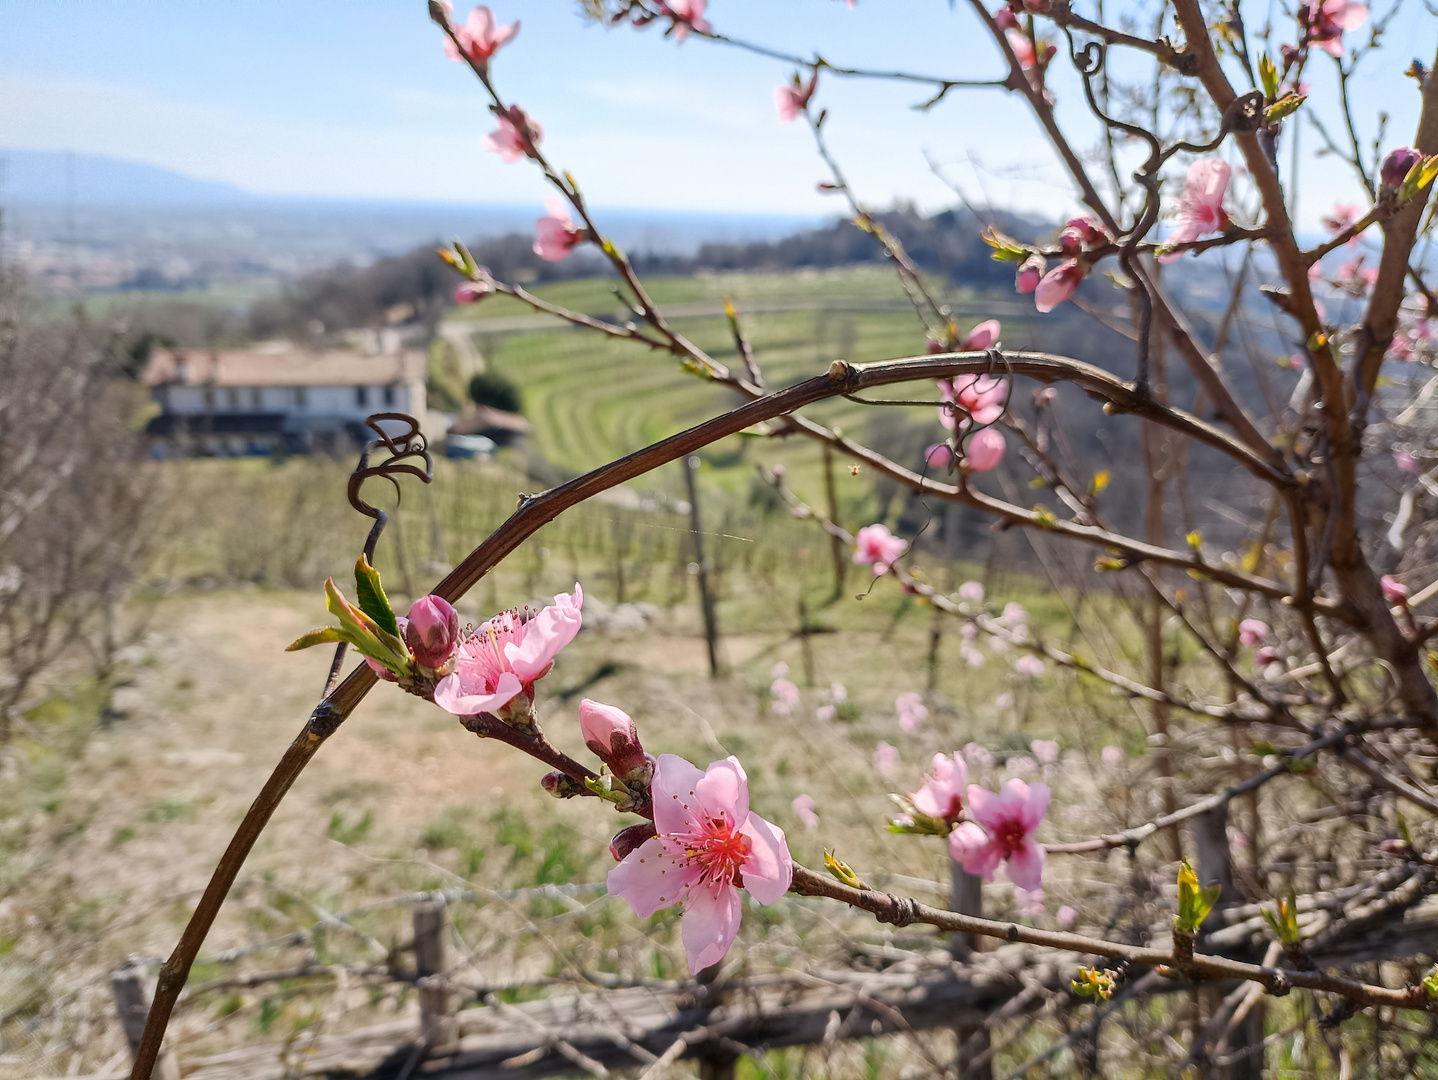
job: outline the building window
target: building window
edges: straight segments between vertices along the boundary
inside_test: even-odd
[[[307,403],[307,389],[304,387],[298,387],[294,389],[294,403],[297,408],[304,408]]]
[[[229,408],[236,410],[240,409],[240,392],[236,389],[231,389],[227,391],[227,403]]]
[[[205,388],[202,394],[204,407],[208,411],[213,411],[215,404],[215,396],[213,388]]]
[[[263,402],[263,393],[261,389],[256,388],[251,390],[250,395],[252,408],[258,411],[261,409]]]
[[[390,407],[394,406],[395,402],[395,389],[392,385],[384,387],[383,392],[383,401],[385,406]]]
[[[355,389],[356,400],[356,404],[361,407],[367,407],[369,403],[368,398],[368,387],[360,386]]]

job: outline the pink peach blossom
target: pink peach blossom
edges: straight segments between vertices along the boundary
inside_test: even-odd
[[[1062,262],[1043,276],[1034,289],[1036,309],[1041,313],[1047,313],[1070,298],[1076,291],[1085,274],[1082,264],[1077,259],[1069,259]]]
[[[916,692],[906,692],[897,696],[895,706],[901,730],[908,732],[914,731],[928,717],[928,711],[922,700],[922,695]]]
[[[1262,668],[1280,661],[1281,655],[1275,647],[1268,645],[1263,645],[1255,651],[1254,660],[1255,668]]]
[[[931,468],[946,468],[952,461],[954,456],[951,448],[945,442],[927,447],[924,453],[924,459]]]
[[[825,723],[833,721],[837,716],[837,709],[835,705],[831,704],[825,704],[817,707],[815,711],[816,718],[820,721]]]
[[[1409,598],[1409,589],[1390,575],[1383,575],[1380,580],[1383,595],[1390,605],[1406,605]]]
[[[967,805],[975,821],[962,823],[950,836],[951,855],[967,871],[991,880],[994,870],[1003,862],[1009,879],[1017,886],[1029,890],[1041,889],[1045,855],[1043,846],[1035,842],[1032,835],[1044,817],[1052,797],[1050,787],[1041,783],[1030,784],[1016,778],[1007,780],[998,794],[973,785],[967,788]]]
[[[750,811],[747,776],[734,756],[711,764],[704,772],[677,755],[663,754],[657,760],[651,788],[656,836],[638,847],[607,875],[608,893],[624,898],[641,918],[663,908],[683,903],[681,934],[692,973],[714,965],[725,956],[737,936],[741,919],[740,884],[761,904],[772,904],[788,891],[794,868],[783,831]]]
[[[472,282],[464,282],[455,288],[453,295],[454,300],[459,303],[474,303],[486,296],[492,294],[495,290],[492,284],[486,281],[476,281]]]
[[[1190,166],[1179,204],[1176,227],[1165,242],[1165,246],[1174,246],[1195,241],[1207,233],[1221,232],[1228,227],[1229,219],[1222,206],[1231,174],[1231,167],[1224,161],[1214,158],[1199,158]],[[1171,262],[1181,257],[1182,252],[1171,251],[1159,256],[1159,262]]]
[[[1116,766],[1121,764],[1124,759],[1124,754],[1121,748],[1117,746],[1109,745],[1104,747],[1101,753],[1101,757],[1104,764],[1111,766]]]
[[[1400,471],[1412,474],[1416,474],[1419,470],[1417,459],[1410,453],[1402,451],[1394,451],[1393,456],[1395,465]]]
[[[918,812],[926,816],[951,823],[956,822],[963,810],[963,796],[967,780],[967,766],[962,756],[956,752],[950,756],[934,754],[931,765],[932,771],[924,777],[925,781],[918,791],[910,794],[910,800]]]
[[[873,755],[873,763],[876,770],[879,774],[886,777],[891,775],[896,770],[899,760],[899,753],[897,749],[885,741],[880,741],[877,745]]]
[[[814,800],[812,796],[807,794],[802,794],[794,798],[792,805],[793,814],[810,830],[815,830],[819,827],[820,819],[814,809]]]
[[[521,157],[529,155],[531,148],[538,145],[542,138],[542,128],[537,122],[532,120],[516,105],[497,114],[498,129],[481,137],[481,146],[499,155],[502,161],[509,163],[515,162]]]
[[[1059,754],[1059,743],[1054,740],[1032,740],[1031,749],[1036,759],[1043,765],[1050,765],[1057,762]]]
[[[703,17],[708,0],[668,0],[658,5],[662,14],[669,16],[673,20],[672,29],[673,35],[678,42],[682,42],[691,29],[704,34],[712,32],[712,27]]]
[[[588,749],[601,759],[615,775],[623,779],[645,768],[648,761],[639,739],[636,725],[627,713],[615,707],[587,699],[580,701],[579,710],[581,734]]]
[[[1055,912],[1055,917],[1060,927],[1066,930],[1071,930],[1076,925],[1078,917],[1077,911],[1071,905],[1063,905]]]
[[[1344,51],[1342,37],[1345,31],[1355,30],[1365,22],[1369,13],[1369,5],[1351,0],[1309,0],[1299,11],[1300,21],[1306,26],[1305,43],[1312,42],[1336,57],[1341,57]]]
[[[1015,660],[1015,671],[1022,676],[1036,678],[1042,675],[1044,671],[1043,661],[1037,655],[1027,654]]]
[[[501,47],[513,38],[520,29],[520,21],[499,28],[493,14],[487,6],[480,6],[473,9],[464,25],[455,28],[455,35],[466,56],[477,62],[484,63]],[[460,60],[464,58],[453,42],[446,37],[445,45],[446,53],[451,59]]]
[[[887,527],[879,522],[860,529],[856,536],[856,547],[851,560],[858,565],[872,565],[874,576],[879,576],[887,572],[889,568],[908,548],[907,542],[892,535]]]
[[[1003,29],[1018,29],[1019,23],[1014,13],[1007,5],[1003,5],[996,10],[993,14],[993,18],[996,25]]]
[[[419,665],[434,670],[442,668],[455,650],[459,631],[458,613],[445,599],[431,594],[419,598],[411,606],[402,635]]]
[[[1044,913],[1044,890],[1040,888],[1032,890],[1016,887],[1015,892],[1016,905],[1020,915],[1025,918],[1036,919]]]
[[[537,236],[533,246],[534,252],[546,261],[558,261],[563,259],[585,238],[586,230],[574,224],[564,200],[557,196],[552,196],[545,201],[548,215],[536,221]]]
[[[1000,620],[1009,626],[1017,626],[1027,623],[1027,611],[1020,603],[1012,601],[1005,604],[1000,616]]]
[[[999,464],[1003,457],[1006,445],[1004,437],[1000,432],[992,428],[984,428],[976,433],[966,444],[964,465],[970,472],[988,472]]]
[[[993,704],[995,708],[1001,711],[1005,711],[1014,707],[1015,701],[1014,695],[1008,691],[1004,691],[995,697]]]
[[[774,700],[791,708],[799,703],[800,693],[796,685],[787,679],[781,677],[774,680],[771,687],[771,695]]]
[[[970,742],[964,746],[962,753],[969,765],[978,770],[985,770],[993,767],[995,760],[991,752],[981,745],[975,742]]]
[[[1046,270],[1046,260],[1040,255],[1031,255],[1020,263],[1016,271],[1015,286],[1017,292],[1021,294],[1034,292],[1041,280]]]
[[[801,83],[796,74],[792,83],[779,86],[773,91],[779,118],[782,122],[789,122],[805,111],[816,89],[818,74],[817,66],[807,84]]]
[[[1267,623],[1255,618],[1246,618],[1239,623],[1239,639],[1241,644],[1245,646],[1253,646],[1261,643],[1271,635],[1271,629]]]
[[[1408,147],[1397,147],[1386,156],[1380,170],[1381,183],[1384,188],[1398,189],[1412,169],[1423,157],[1421,151]]]
[[[984,656],[976,647],[966,643],[960,646],[959,654],[960,658],[970,667],[981,667],[985,662]]]
[[[841,704],[847,700],[848,694],[846,686],[838,682],[832,682],[830,688],[830,696],[832,701],[837,704]]]
[[[1000,338],[1001,327],[1000,321],[990,318],[975,325],[961,343],[959,351],[982,351],[987,349]]]
[[[534,683],[548,673],[558,653],[575,638],[582,625],[582,590],[577,583],[571,595],[556,594],[553,604],[537,612],[508,610],[484,622],[456,651],[454,670],[437,683],[433,697],[435,704],[454,715],[467,716],[499,710],[524,693],[532,703]]]
[[[958,592],[961,599],[969,603],[979,604],[983,602],[985,593],[983,585],[976,581],[967,581],[960,585]],[[966,627],[973,624],[965,624]]]
[[[1359,207],[1354,204],[1339,203],[1334,205],[1332,213],[1320,217],[1320,222],[1326,230],[1336,234],[1352,226],[1361,218],[1362,214]],[[1356,234],[1348,239],[1346,246],[1353,247],[1358,246],[1360,234]]]

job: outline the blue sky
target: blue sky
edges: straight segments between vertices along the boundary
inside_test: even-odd
[[[99,153],[154,164],[266,193],[541,204],[545,189],[534,169],[502,163],[479,147],[479,137],[493,126],[471,74],[446,58],[422,0],[51,0],[0,0],[0,146]],[[522,32],[494,61],[500,89],[542,122],[551,159],[573,171],[595,205],[813,214],[840,209],[814,187],[825,176],[802,126],[777,121],[771,92],[789,73],[783,64],[691,38],[681,46],[650,30],[606,29],[583,21],[573,0],[491,0],[501,21],[523,20]],[[976,201],[1055,214],[1077,205],[1020,101],[995,90],[965,90],[924,115],[908,107],[923,94],[893,83],[827,79],[822,88],[833,146],[860,194],[877,206],[907,199],[931,209],[953,200],[931,171],[924,154],[945,165]],[[711,0],[708,15],[719,30],[800,53],[817,49],[831,60],[971,77],[997,74],[999,59],[964,4],[938,0],[861,0],[854,11],[831,0]],[[1432,62],[1438,21],[1411,0],[1381,53],[1355,81],[1360,115],[1366,121],[1384,107],[1391,115],[1387,146],[1410,140],[1417,113],[1416,84],[1398,74],[1415,54]],[[1310,227],[1333,202],[1358,193],[1342,164],[1315,160],[1304,176],[1300,218]],[[1054,77],[1061,106],[1079,104],[1077,83],[1066,71]],[[1332,85],[1331,63],[1321,56],[1312,80],[1319,97]],[[1303,131],[1303,146],[1316,147],[1314,132]]]

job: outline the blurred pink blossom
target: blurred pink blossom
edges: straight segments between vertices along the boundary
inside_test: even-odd
[[[901,693],[896,699],[895,706],[901,731],[913,732],[928,717],[928,711],[922,700],[922,695],[916,692]]]
[[[987,472],[995,468],[1002,460],[1006,447],[1004,436],[998,431],[992,428],[983,428],[974,434],[968,441],[965,447],[964,467],[971,472]]]
[[[982,604],[985,595],[983,585],[976,581],[967,581],[960,585],[958,593],[962,601],[974,604]]]
[[[861,528],[857,533],[853,562],[859,565],[872,565],[874,576],[879,576],[886,572],[895,560],[904,553],[908,546],[907,542],[892,535],[886,525],[878,523]]]
[[[931,768],[919,790],[910,794],[910,800],[918,812],[929,817],[954,823],[963,811],[963,796],[967,781],[967,765],[959,752],[951,755],[935,754],[932,759]]]
[[[971,644],[964,643],[960,645],[959,655],[966,665],[972,667],[981,667],[985,663],[985,659],[982,653]]]
[[[486,149],[498,154],[503,162],[511,163],[528,154],[532,146],[537,146],[542,138],[542,128],[537,122],[532,120],[517,106],[512,106],[508,109],[497,114],[498,129],[481,137],[481,145]]]
[[[1059,743],[1054,740],[1032,740],[1031,745],[1031,750],[1041,765],[1051,765],[1057,762],[1059,754]]]
[[[1058,923],[1063,930],[1071,930],[1076,925],[1078,917],[1077,911],[1071,905],[1063,905],[1056,911],[1055,916]]]
[[[1036,919],[1044,914],[1044,890],[1040,888],[1032,890],[1016,887],[1015,892],[1015,899],[1017,908],[1020,915],[1025,918]]]
[[[794,798],[792,805],[792,809],[796,817],[810,830],[816,830],[819,826],[820,820],[814,809],[814,801],[811,795],[802,794]]]
[[[837,708],[832,704],[825,704],[817,707],[815,713],[816,717],[819,721],[827,723],[833,721],[837,716]]]
[[[453,296],[454,300],[459,303],[472,303],[477,302],[485,296],[492,294],[495,290],[491,283],[484,281],[462,282],[454,291]]]
[[[1104,747],[1101,752],[1101,758],[1104,764],[1111,766],[1117,766],[1123,763],[1125,755],[1120,747],[1112,745]]]
[[[1015,671],[1024,677],[1037,678],[1044,673],[1044,663],[1037,655],[1027,654],[1015,661]]]
[[[1229,219],[1222,206],[1231,174],[1231,166],[1218,158],[1199,158],[1190,166],[1179,205],[1176,227],[1165,242],[1165,247],[1193,242],[1206,233],[1222,232],[1228,227]],[[1159,262],[1171,262],[1181,257],[1182,252],[1171,251],[1159,256]]]
[[[1008,691],[1004,691],[995,697],[993,704],[998,710],[1005,711],[1014,707],[1015,701],[1014,695]]]
[[[1419,470],[1417,459],[1410,453],[1403,451],[1394,451],[1393,456],[1395,465],[1400,471],[1413,474],[1416,474]]]
[[[1045,857],[1044,848],[1032,838],[1047,811],[1052,795],[1047,785],[1040,783],[1030,785],[1019,779],[1008,779],[998,794],[974,785],[968,786],[966,802],[975,821],[962,823],[950,835],[951,855],[967,871],[991,880],[995,869],[1003,862],[1009,879],[1017,886],[1030,890],[1041,889]]]
[[[1267,623],[1255,618],[1246,618],[1239,623],[1239,639],[1241,644],[1245,646],[1253,646],[1261,643],[1271,635],[1271,629]]]
[[[499,28],[489,7],[480,6],[473,9],[464,24],[455,28],[455,37],[464,51],[472,60],[482,63],[516,35],[520,28],[520,21]],[[465,58],[446,35],[445,44],[446,55],[457,61]]]
[[[551,196],[546,201],[547,216],[536,220],[537,236],[533,246],[535,253],[547,261],[558,261],[563,259],[585,238],[586,230],[575,225],[570,216],[568,208],[563,199],[557,196]]]
[[[789,122],[804,112],[816,88],[819,68],[815,67],[811,77],[807,84],[802,84],[796,74],[792,83],[781,85],[775,89],[774,94],[779,119],[783,122]]]
[[[1357,29],[1366,21],[1369,13],[1368,5],[1350,0],[1310,0],[1299,9],[1300,20],[1306,27],[1305,42],[1312,42],[1335,57],[1341,57],[1344,53],[1342,38],[1344,32]]]
[[[995,762],[993,755],[983,746],[975,742],[970,742],[965,745],[962,752],[969,765],[976,770],[982,770],[992,768]]]
[[[844,684],[837,682],[832,682],[830,689],[830,696],[832,701],[837,704],[846,701],[847,697],[847,689]]]
[[[946,468],[953,459],[953,452],[947,443],[939,443],[927,447],[924,454],[926,463],[932,468]]]
[[[899,753],[897,749],[885,741],[880,741],[877,745],[873,755],[874,767],[879,774],[886,777],[892,775],[896,769],[899,761]]]
[[[669,16],[673,21],[672,33],[677,42],[682,42],[691,28],[700,33],[712,33],[712,27],[703,17],[708,0],[668,0],[658,5],[662,14]]]
[[[1076,291],[1086,272],[1082,265],[1077,259],[1068,259],[1046,273],[1038,283],[1034,290],[1036,309],[1042,313],[1050,312],[1060,304],[1068,300]]]
[[[1381,587],[1385,598],[1390,605],[1406,605],[1410,594],[1408,589],[1396,579],[1390,575],[1383,575],[1380,580]]]

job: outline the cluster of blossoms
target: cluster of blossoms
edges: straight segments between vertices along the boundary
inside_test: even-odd
[[[855,548],[852,558],[855,565],[871,565],[874,577],[885,575],[897,559],[908,549],[908,543],[902,539],[893,535],[887,527],[880,522],[860,529],[855,537]]]
[[[951,755],[936,754],[920,788],[906,797],[913,814],[894,819],[891,827],[898,832],[936,833],[947,836],[952,857],[967,871],[990,880],[1001,864],[1011,882],[1031,894],[1041,889],[1046,851],[1032,836],[1048,810],[1052,795],[1048,785],[1009,778],[996,793],[968,782],[968,765],[964,755],[957,752]]]

